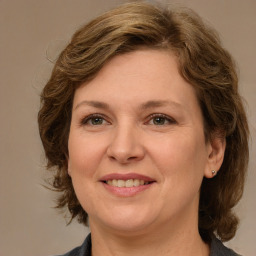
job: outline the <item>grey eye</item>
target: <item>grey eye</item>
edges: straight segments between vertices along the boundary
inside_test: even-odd
[[[93,125],[99,125],[103,124],[104,120],[103,118],[99,117],[93,117],[89,120],[88,121]]]
[[[166,121],[169,121],[164,117],[154,117],[153,120],[153,124],[156,125],[162,125],[166,124]]]

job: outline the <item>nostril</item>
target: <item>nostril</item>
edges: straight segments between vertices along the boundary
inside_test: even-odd
[[[109,155],[109,159],[115,161],[117,161],[123,164],[125,164],[129,163],[133,161],[137,161],[135,160],[140,158],[136,156],[128,156],[125,154],[115,154],[117,155],[112,154],[114,155]]]
[[[134,156],[132,157],[130,157],[126,160],[133,160],[138,158]]]

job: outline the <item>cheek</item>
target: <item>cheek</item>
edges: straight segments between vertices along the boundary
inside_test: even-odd
[[[176,134],[178,133],[165,137],[165,139],[161,140],[160,139],[152,141],[148,146],[148,151],[151,158],[165,177],[170,177],[174,176],[178,177],[182,179],[185,176],[191,176],[191,178],[195,178],[195,176],[199,176],[201,180],[206,164],[207,157],[206,150],[206,146],[204,142],[204,137],[192,133],[188,133]]]
[[[95,188],[97,181],[97,171],[99,163],[99,159],[102,151],[102,144],[97,142],[97,140],[91,140],[89,136],[86,139],[81,135],[77,133],[76,134],[71,131],[68,144],[69,152],[69,161],[70,175],[72,179],[73,186],[78,199],[82,206],[84,210],[88,213],[92,210],[89,209],[94,209],[96,200],[93,192]]]
[[[72,174],[73,175],[87,176],[91,176],[93,175],[95,170],[104,151],[104,145],[103,141],[99,142],[97,138],[90,138],[90,136],[81,136],[74,134],[71,132],[70,134],[68,147],[69,149],[69,167]]]

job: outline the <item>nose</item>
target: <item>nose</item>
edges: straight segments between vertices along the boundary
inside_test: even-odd
[[[127,164],[132,162],[141,160],[144,158],[145,152],[140,134],[136,128],[126,124],[127,125],[119,125],[115,130],[113,133],[111,141],[108,147],[107,152],[108,157],[112,160],[114,160],[122,164]]]

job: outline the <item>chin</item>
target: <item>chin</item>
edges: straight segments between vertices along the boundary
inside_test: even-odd
[[[104,226],[108,229],[123,235],[131,235],[143,233],[153,224],[156,218],[150,214],[151,213],[147,211],[143,215],[141,211],[129,209],[128,212],[126,208],[126,210],[120,210],[113,213],[113,212],[108,213],[103,216],[98,216],[95,218],[90,217],[90,226],[93,227],[93,225],[97,225],[97,221],[100,226]]]

